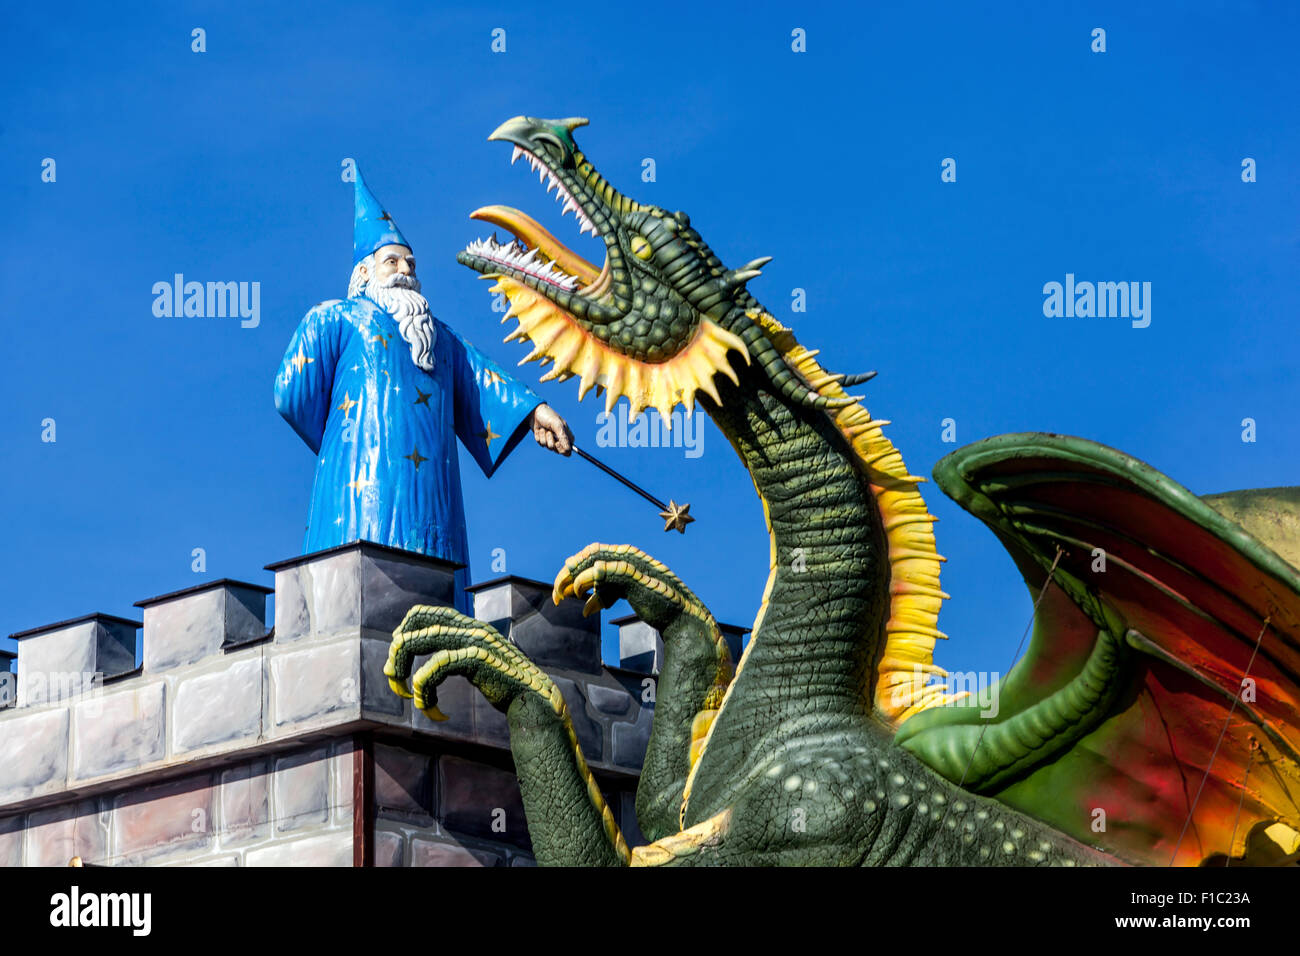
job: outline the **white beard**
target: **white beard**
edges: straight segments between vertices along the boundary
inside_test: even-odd
[[[348,291],[351,295],[364,294],[396,319],[401,334],[410,347],[411,358],[418,367],[432,374],[434,368],[433,351],[437,336],[434,319],[429,310],[427,299],[420,294],[420,284],[416,277],[395,273],[381,284],[372,281]]]

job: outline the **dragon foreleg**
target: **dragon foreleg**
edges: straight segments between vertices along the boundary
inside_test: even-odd
[[[583,756],[562,695],[550,677],[492,627],[447,607],[413,606],[395,632],[384,672],[396,693],[413,698],[413,704],[435,720],[446,719],[437,709],[436,686],[446,678],[458,674],[470,680],[493,706],[507,714],[511,732],[511,747],[535,855],[541,865],[626,865],[630,858],[629,850]],[[432,655],[413,677],[411,691],[405,687],[416,655]]]
[[[684,788],[688,773],[733,673],[732,659],[715,619],[692,592],[663,564],[633,546],[594,544],[568,559],[556,580],[553,596],[557,604],[563,597],[589,595],[585,612],[612,605],[617,599],[626,599],[641,619],[659,631],[664,641],[664,660],[657,684],[655,714],[637,795],[636,807],[640,828],[652,842],[679,832]]]

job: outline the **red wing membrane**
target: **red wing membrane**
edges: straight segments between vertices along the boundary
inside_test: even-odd
[[[1072,677],[1087,651],[1081,636],[1103,624],[1081,602],[1072,614],[1067,602],[1088,593],[1108,606],[1149,648],[1137,657],[1138,680],[1110,717],[1065,755],[999,791],[997,798],[1135,864],[1199,864],[1230,856],[1272,860],[1291,852],[1300,823],[1300,573],[1259,540],[1164,475],[1127,455],[1082,439],[1030,434],[1002,436],[961,449],[938,464],[934,476],[944,491],[995,529],[1036,595],[1060,547],[1059,568],[1044,599],[1030,651],[1007,680],[1018,705],[1043,697]]]

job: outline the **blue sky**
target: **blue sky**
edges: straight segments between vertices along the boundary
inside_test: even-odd
[[[70,5],[9,11],[0,61],[0,162],[10,212],[0,262],[6,286],[0,485],[6,529],[0,564],[0,634],[97,610],[130,615],[134,601],[222,576],[272,584],[262,565],[299,553],[314,458],[273,408],[272,381],[293,328],[313,303],[343,296],[351,263],[352,198],[339,164],[351,156],[413,244],[425,292],[438,316],[510,367],[526,349],[504,343],[486,288],[454,255],[482,230],[466,213],[491,201],[524,208],[581,252],[594,249],[488,133],[510,115],[589,116],[578,143],[615,185],[642,201],[684,211],[727,264],[775,257],[751,290],[835,370],[880,370],[866,402],[919,475],[955,446],[941,442],[941,421],[955,419],[959,445],[1004,432],[1040,429],[1086,436],[1137,455],[1199,493],[1300,483],[1294,347],[1300,241],[1297,8],[1284,4],[1184,4],[1172,15],[1122,4],[943,5],[672,4],[591,6],[575,17],[529,3],[456,12],[341,4]],[[579,406],[574,382],[536,386],[589,448],[660,496],[689,501],[698,520],[684,536],[662,534],[652,509],[586,464],[524,445],[490,482],[462,458],[474,569],[485,580],[493,548],[505,548],[509,573],[550,580],[563,558],[594,540],[635,543],[669,563],[724,621],[749,624],[762,593],[768,551],[759,505],[745,472],[711,422],[698,459],[671,449],[597,449],[595,398]],[[1005,671],[1029,617],[1030,601],[1010,561],[985,527],[927,485],[950,595],[938,661],[955,669]],[[151,287],[178,272],[193,280],[261,282],[261,324],[245,330],[236,319],[155,318]],[[1152,325],[1138,330],[1122,319],[1044,317],[1042,286],[1065,278],[1152,283]],[[792,289],[806,289],[807,312],[791,314]],[[1256,160],[1258,182],[1241,182],[1242,158]],[[206,549],[206,574],[190,571],[193,548]],[[1244,417],[1257,420],[1257,442],[1240,441]],[[206,29],[206,53],[191,52],[192,28]],[[939,181],[944,158],[956,159],[957,182]],[[806,30],[807,53],[791,52],[792,29]],[[490,51],[495,27],[506,29],[506,53]],[[1090,51],[1095,27],[1106,29],[1106,53]],[[44,158],[56,160],[56,182],[41,182]],[[655,159],[656,182],[640,181],[644,158]],[[45,418],[56,420],[57,442],[41,442]]]

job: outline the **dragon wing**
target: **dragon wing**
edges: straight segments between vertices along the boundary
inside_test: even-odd
[[[986,523],[1009,551],[1035,597],[1042,592],[1029,651],[999,686],[1000,709],[993,722],[1010,720],[1074,682],[1087,681],[1100,630],[1121,639],[1128,657],[1122,689],[1100,700],[1091,728],[1064,751],[1025,768],[988,791],[1004,802],[1134,864],[1193,864],[1237,858],[1271,862],[1293,856],[1300,847],[1300,521],[1300,489],[1240,492],[1202,500],[1158,471],[1126,454],[1083,439],[1045,434],[1018,434],[995,437],[958,450],[937,464],[934,477],[943,491]],[[929,727],[977,722],[973,706],[926,711],[902,725],[900,740]]]

